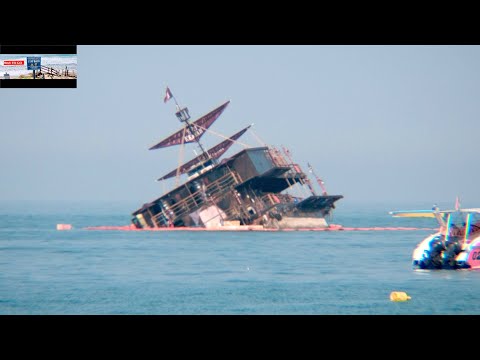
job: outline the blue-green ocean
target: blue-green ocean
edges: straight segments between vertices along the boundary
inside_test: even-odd
[[[386,314],[480,314],[480,272],[464,270],[414,271],[411,266],[411,255],[416,244],[431,231],[425,230],[400,231],[280,232],[157,232],[98,231],[86,230],[88,226],[113,225],[129,225],[131,212],[140,205],[133,202],[31,202],[0,202],[0,314],[293,314]],[[397,204],[338,204],[331,222],[348,227],[437,227],[433,219],[392,218],[387,211],[402,210]],[[389,296],[392,291],[405,291],[413,298],[406,302],[391,302]],[[73,224],[73,231],[56,231],[57,223]]]

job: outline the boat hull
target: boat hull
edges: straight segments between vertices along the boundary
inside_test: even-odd
[[[412,265],[414,269],[445,270],[468,269],[480,269],[480,236],[471,239],[465,244],[461,238],[451,238],[446,241],[444,236],[439,232],[427,237],[417,246],[413,253],[412,260]]]

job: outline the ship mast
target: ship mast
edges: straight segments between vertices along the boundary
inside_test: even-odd
[[[314,171],[312,165],[311,167],[310,163],[307,163],[308,169],[309,167],[309,172],[313,174],[316,179],[317,183],[318,183],[322,190],[322,195],[326,196],[327,194],[327,193],[326,189],[324,185],[324,181],[319,177],[316,175]]]
[[[205,150],[200,142],[199,138],[197,137],[196,132],[193,128],[189,121],[190,117],[189,112],[187,107],[183,107],[183,108],[179,105],[175,97],[171,92],[167,86],[167,95],[165,99],[173,98],[176,105],[177,111],[175,114],[179,121],[185,123],[185,125],[188,129],[192,135],[203,153],[206,153],[207,157],[211,160],[211,157],[209,153],[205,151]]]

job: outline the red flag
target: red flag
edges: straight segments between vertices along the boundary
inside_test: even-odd
[[[167,86],[166,91],[166,93],[164,99],[164,103],[166,103],[169,99],[173,97],[173,96],[169,88]]]
[[[459,210],[460,208],[460,204],[458,196],[456,198],[455,206],[455,210]]]

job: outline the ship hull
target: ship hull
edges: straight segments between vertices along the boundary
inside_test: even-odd
[[[218,163],[213,161],[207,166],[193,167],[186,182],[158,198],[144,205],[133,213],[132,221],[136,228],[143,229],[147,228],[180,227],[218,228],[229,222],[238,222],[239,226],[261,226],[266,229],[316,229],[329,227],[326,219],[335,207],[334,203],[344,197],[340,195],[316,195],[306,175],[298,165],[288,161],[277,151],[273,148],[263,146],[255,148],[247,148]],[[303,197],[294,196],[288,193],[296,185],[300,188],[308,184],[311,196]],[[233,136],[241,135],[246,129]],[[170,176],[171,172],[161,179]]]
[[[265,228],[276,229],[305,229],[312,228],[310,229],[319,228],[326,228],[329,226],[325,218],[321,217],[294,217],[284,216],[280,221],[276,220],[269,223],[265,224]]]

